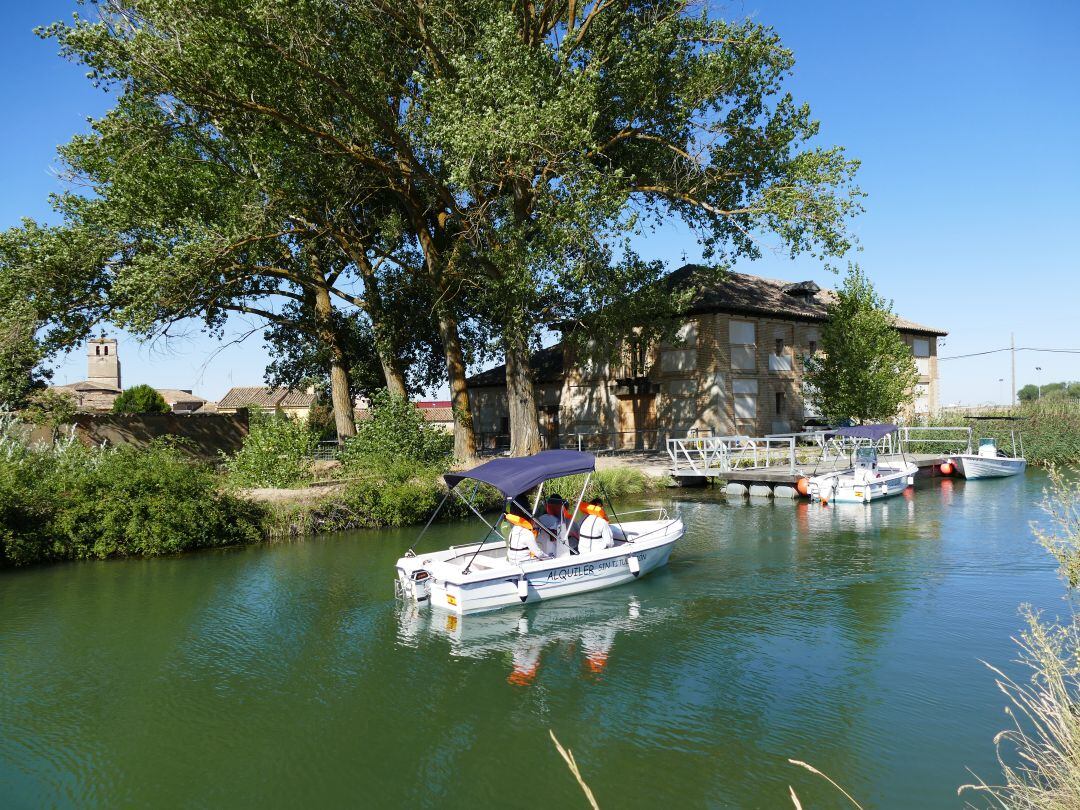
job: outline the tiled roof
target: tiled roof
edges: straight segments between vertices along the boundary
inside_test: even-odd
[[[263,386],[232,387],[218,403],[218,408],[239,408],[252,406],[267,409],[279,407],[287,408],[292,407],[310,407],[314,401],[314,394],[306,391],[294,391],[283,388],[270,388]]]
[[[206,402],[205,398],[199,396],[185,390],[173,389],[156,389],[159,394],[164,398],[167,403],[171,406],[178,402],[191,403],[202,403]]]
[[[418,408],[424,416],[425,420],[429,422],[454,422],[453,408],[449,407],[428,407],[426,408]]]
[[[541,349],[532,355],[530,365],[536,383],[556,382],[562,380],[564,374],[563,361],[563,348],[561,344],[557,344]],[[478,373],[467,379],[467,385],[473,387],[506,386],[505,363]]]
[[[707,278],[707,270],[699,265],[688,264],[678,269],[664,279],[663,283],[677,289],[691,288],[695,292],[686,314],[719,312],[795,318],[816,321],[825,321],[827,317],[826,308],[835,298],[835,291],[828,289],[815,289],[817,286],[733,272],[727,273],[721,281],[717,282]],[[921,324],[896,316],[894,322],[898,329],[932,335],[946,335],[945,330]],[[811,295],[797,295],[787,292],[801,287],[812,291]]]
[[[81,392],[96,392],[119,393],[120,389],[112,386],[94,382],[86,380],[52,387],[58,390],[65,390]]]
[[[435,408],[429,407],[425,408],[418,405],[417,408],[424,417],[425,421],[436,423],[446,423],[455,421],[452,408]],[[371,411],[368,409],[358,409],[354,412],[356,421],[367,421],[371,419]]]

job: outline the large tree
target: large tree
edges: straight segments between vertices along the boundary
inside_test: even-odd
[[[659,270],[628,253],[624,239],[674,215],[691,223],[717,265],[759,252],[758,240],[772,233],[790,250],[835,255],[846,251],[845,219],[858,208],[850,179],[854,166],[839,149],[810,147],[818,126],[781,88],[794,60],[769,29],[750,23],[731,23],[697,13],[686,0],[605,0],[524,4],[515,0],[310,2],[215,0],[108,0],[99,21],[50,28],[68,53],[86,62],[97,80],[121,83],[129,92],[182,108],[224,137],[276,141],[301,171],[303,189],[340,176],[356,176],[394,212],[379,223],[398,222],[401,238],[383,239],[375,255],[414,246],[422,260],[413,270],[436,292],[433,311],[443,344],[449,387],[459,419],[455,454],[467,458],[473,451],[460,324],[476,319],[498,333],[506,357],[514,453],[536,450],[539,436],[528,355],[544,322],[603,302],[619,313],[618,302],[656,279]],[[365,285],[371,243],[340,219],[316,214],[305,221],[326,230],[354,262]],[[375,329],[387,319],[364,287]]]
[[[913,399],[918,373],[911,349],[905,344],[894,323],[891,304],[876,293],[870,281],[858,266],[852,265],[828,310],[828,320],[822,331],[820,353],[805,359],[805,381],[810,388],[810,395],[818,411],[833,423],[848,421],[864,424],[891,420]]]
[[[19,226],[0,233],[0,405],[22,407],[33,392],[44,387],[50,376],[48,360],[84,339],[109,309],[110,276],[107,265],[116,254],[116,247],[107,234],[88,227],[48,227],[26,220]]]
[[[114,318],[141,335],[160,335],[191,318],[200,318],[209,331],[220,335],[231,312],[254,316],[261,322],[300,334],[317,347],[324,361],[339,437],[355,433],[350,392],[350,358],[338,327],[343,316],[339,308],[369,310],[378,299],[379,264],[361,253],[370,274],[359,294],[355,288],[356,264],[316,212],[331,210],[355,228],[366,206],[356,200],[360,187],[343,200],[334,182],[314,187],[289,161],[281,143],[258,138],[230,138],[183,110],[136,95],[125,94],[109,114],[95,123],[91,134],[75,138],[59,151],[72,180],[93,190],[93,197],[69,193],[57,202],[68,221],[109,230],[124,247],[125,261],[114,266],[111,293]],[[395,340],[372,343],[388,388],[405,393],[405,373]],[[417,317],[399,317],[393,328],[394,335],[408,334]]]

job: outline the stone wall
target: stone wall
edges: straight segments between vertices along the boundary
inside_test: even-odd
[[[204,414],[99,414],[79,413],[74,418],[75,436],[86,445],[119,445],[123,444],[144,447],[155,439],[170,436],[183,440],[180,446],[194,458],[217,461],[220,452],[231,453],[238,451],[248,433],[248,414],[245,408],[235,413],[227,414],[214,413]],[[47,432],[34,438],[47,439]]]

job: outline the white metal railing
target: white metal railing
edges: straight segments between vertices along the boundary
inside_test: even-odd
[[[739,435],[731,436],[671,438],[667,440],[667,451],[672,463],[673,473],[707,477],[734,470],[767,469],[783,469],[793,474],[796,470],[796,440],[794,436],[774,437],[753,437]]]
[[[919,426],[904,426],[899,428],[899,446],[906,452],[911,452],[912,445],[933,445],[936,451],[939,446],[942,453],[953,452],[962,452],[971,453],[973,444],[973,429],[969,427],[941,427]]]

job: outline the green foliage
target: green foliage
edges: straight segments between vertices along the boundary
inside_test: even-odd
[[[822,331],[821,354],[804,359],[806,381],[817,409],[833,423],[849,420],[856,423],[882,422],[895,418],[904,405],[911,402],[918,376],[914,357],[893,324],[892,305],[876,294],[870,281],[857,266],[852,265],[828,310],[828,320]]]
[[[45,352],[35,336],[39,324],[28,301],[16,299],[0,304],[0,404],[10,408],[19,408],[25,405],[31,394],[44,386],[45,375],[40,371],[39,365],[45,357]]]
[[[150,386],[145,384],[139,384],[122,392],[113,403],[112,413],[119,414],[168,413],[171,409],[160,393]]]
[[[1022,387],[1017,393],[1018,399],[1022,402],[1034,402],[1040,400],[1067,400],[1080,401],[1080,382],[1054,382],[1042,385],[1028,384]]]
[[[631,467],[613,467],[599,470],[593,473],[585,495],[586,501],[598,497],[616,499],[643,494],[659,488],[662,484],[660,480]],[[576,500],[585,481],[585,475],[575,475],[549,481],[545,486],[545,493],[557,493],[568,500]]]
[[[27,405],[21,412],[21,416],[29,423],[49,428],[52,432],[54,440],[60,427],[64,425],[70,424],[77,411],[77,403],[74,397],[67,392],[50,389],[44,389],[32,395]]]
[[[29,448],[19,437],[10,418],[0,428],[0,566],[49,561],[168,554],[192,549],[258,541],[261,536],[262,509],[217,491],[217,479],[211,467],[193,462],[174,446],[160,441],[143,450],[128,446],[113,449],[87,448],[71,440],[48,448]]]
[[[267,524],[267,531],[271,538],[283,538],[354,529],[423,524],[429,519],[447,492],[442,476],[444,469],[436,466],[418,467],[413,463],[391,462],[365,468],[363,474],[345,484],[341,490],[312,505],[289,505],[274,508]],[[503,502],[502,496],[495,490],[485,485],[480,487],[475,504],[477,510],[490,511],[499,508]],[[439,521],[462,519],[472,515],[460,500],[452,498],[447,501],[439,515]]]
[[[435,467],[446,469],[452,461],[454,436],[426,422],[421,411],[404,397],[395,396],[383,389],[372,398],[371,418],[358,424],[356,436],[347,440],[341,454],[345,476],[370,465],[389,466],[400,463]]]
[[[1002,411],[1002,415],[1017,415],[1023,419],[1014,426],[1021,434],[1026,458],[1030,463],[1038,465],[1067,465],[1080,463],[1080,404],[1059,399],[1049,400],[1040,401],[1024,403],[1015,414]],[[976,441],[979,437],[995,438],[999,448],[1011,453],[1010,423],[1005,421],[973,421],[953,416],[942,416],[931,420],[928,425],[940,427],[973,427]],[[942,446],[927,445],[922,448],[915,448],[916,452],[942,452]]]
[[[318,437],[306,421],[275,414],[264,414],[252,408],[248,433],[239,452],[224,461],[229,481],[239,487],[292,487],[311,479],[312,457]]]

